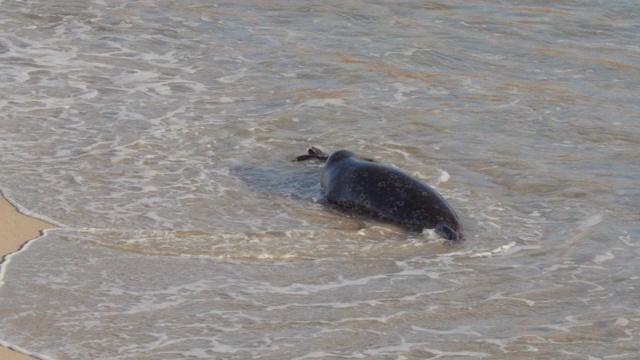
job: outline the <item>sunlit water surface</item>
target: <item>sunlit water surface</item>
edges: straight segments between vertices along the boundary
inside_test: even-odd
[[[640,103],[640,5],[634,1],[560,1],[340,2],[84,1],[22,1],[0,0],[0,188],[20,209],[60,225],[4,262],[0,291],[0,343],[47,359],[181,359],[185,358],[344,359],[506,358],[636,359],[640,351],[640,189]],[[402,169],[436,188],[460,214],[467,233],[465,242],[449,245],[430,232],[412,234],[383,223],[342,214],[323,206],[319,180],[322,164],[290,162],[312,145],[328,151],[345,148]]]

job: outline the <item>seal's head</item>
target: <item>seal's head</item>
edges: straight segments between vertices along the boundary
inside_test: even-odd
[[[355,154],[347,150],[339,150],[337,151],[336,151],[330,155],[327,161],[326,166],[330,166],[330,165],[343,160],[356,156]]]
[[[347,150],[339,150],[332,153],[328,158],[322,173],[321,180],[321,185],[326,195],[329,179],[329,173],[333,167],[343,161],[357,156],[355,154]]]

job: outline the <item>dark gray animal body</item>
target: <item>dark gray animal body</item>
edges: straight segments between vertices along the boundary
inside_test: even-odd
[[[324,194],[328,202],[342,208],[372,215],[381,219],[395,223],[414,231],[421,231],[426,228],[435,229],[443,237],[450,240],[461,240],[463,235],[461,224],[456,213],[442,197],[431,187],[396,169],[379,164],[369,159],[359,158],[353,153],[346,150],[339,150],[330,155],[327,160],[322,174],[321,183]],[[300,156],[297,160],[305,160],[310,158],[327,159],[326,155],[316,148],[311,148],[308,155]]]

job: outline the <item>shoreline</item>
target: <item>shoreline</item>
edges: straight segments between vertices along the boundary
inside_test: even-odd
[[[42,230],[46,229],[55,228],[56,226],[45,221],[29,216],[23,214],[12,204],[11,204],[0,191],[0,234],[2,234],[2,239],[0,239],[0,263],[4,262],[5,256],[20,250],[26,243],[42,235]],[[4,360],[34,360],[35,358],[4,346],[0,346],[0,358]]]

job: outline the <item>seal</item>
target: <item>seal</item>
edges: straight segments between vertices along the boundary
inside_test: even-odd
[[[345,210],[349,210],[372,216],[379,219],[397,224],[411,231],[421,231],[425,229],[435,229],[437,233],[446,239],[455,241],[463,239],[463,231],[461,223],[456,213],[443,197],[431,187],[396,169],[377,163],[371,159],[360,157],[347,150],[338,150],[328,156],[317,148],[311,147],[306,155],[298,156],[295,161],[314,159],[326,161],[321,177],[321,184],[325,198],[331,204]]]

